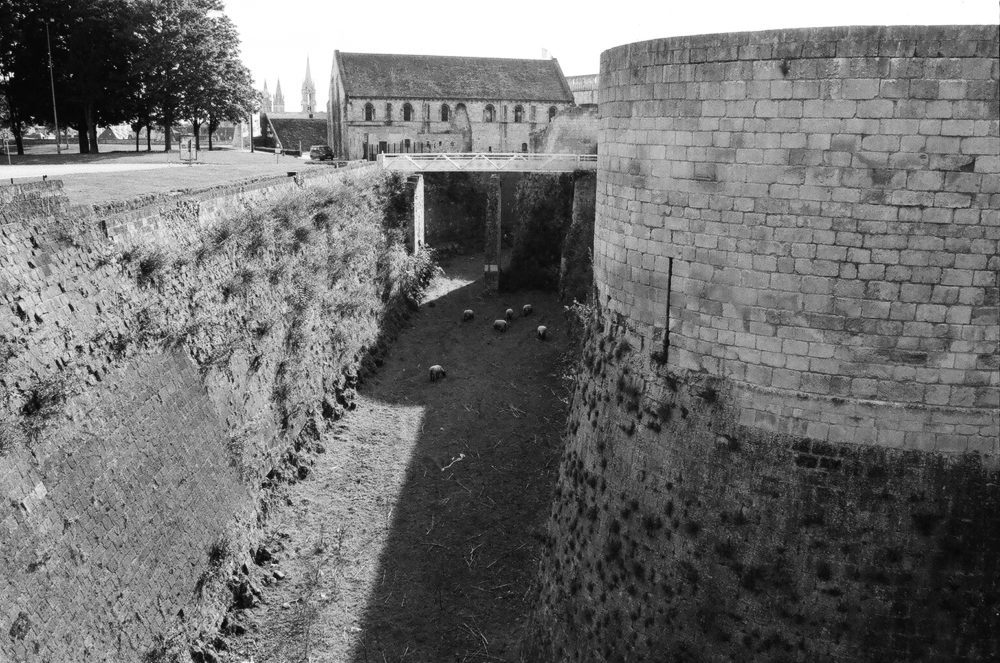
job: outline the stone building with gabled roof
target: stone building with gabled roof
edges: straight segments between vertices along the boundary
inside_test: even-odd
[[[557,60],[350,53],[335,51],[332,71],[328,112],[328,139],[338,157],[350,159],[370,158],[380,152],[528,152],[531,132],[540,130],[560,111],[573,105],[573,95]]]

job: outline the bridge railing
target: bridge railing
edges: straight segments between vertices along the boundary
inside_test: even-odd
[[[378,155],[378,162],[383,169],[405,172],[505,171],[512,172],[538,171],[543,172],[563,172],[581,170],[597,170],[597,155],[589,154],[549,154],[527,153],[488,153],[384,153]]]

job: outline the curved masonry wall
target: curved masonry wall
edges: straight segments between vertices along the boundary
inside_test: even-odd
[[[817,29],[675,38],[619,47],[603,53],[594,272],[598,296],[581,362],[539,580],[540,597],[525,655],[537,661],[991,661],[1000,658],[1000,526],[1000,456],[997,413],[997,243],[1000,232],[1000,160],[998,154],[998,27],[967,26]]]
[[[602,304],[626,317],[645,341],[661,346],[669,323],[666,365],[725,377],[743,386],[741,423],[820,439],[946,451],[996,453],[998,390],[997,243],[1000,233],[1000,140],[998,136],[997,27],[845,28],[699,36],[646,42],[614,48],[602,54],[601,139],[594,269]]]

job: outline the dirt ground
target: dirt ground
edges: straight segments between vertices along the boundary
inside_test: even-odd
[[[228,642],[230,660],[264,662],[309,661],[366,663],[387,662],[514,661],[555,481],[569,393],[567,326],[561,306],[553,294],[536,292],[482,298],[482,256],[454,258],[435,279],[424,302],[395,341],[378,372],[364,386],[356,408],[326,433],[310,477],[287,488],[287,505],[269,516],[265,546],[276,557],[253,570],[265,582],[264,603],[243,613],[256,627]],[[509,306],[518,312],[507,334],[495,333],[492,324]],[[434,364],[445,366],[447,378],[431,384],[427,369]],[[552,337],[543,343],[534,336],[537,325],[546,324]],[[519,314],[524,303],[532,303],[535,313],[525,319]],[[474,308],[476,320],[462,323],[462,310]]]

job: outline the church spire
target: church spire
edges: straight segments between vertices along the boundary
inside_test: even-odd
[[[261,111],[268,113],[273,111],[272,101],[272,97],[268,89],[268,85],[265,79],[262,92],[261,99],[262,103],[261,107]]]
[[[302,112],[311,114],[316,111],[317,107],[316,100],[316,93],[315,86],[312,79],[311,74],[309,57],[307,55],[307,61],[305,77],[301,90],[301,96]]]
[[[273,112],[277,113],[281,113],[285,112],[285,106],[283,94],[281,90],[280,77],[277,81],[276,89],[274,95],[273,108]]]

